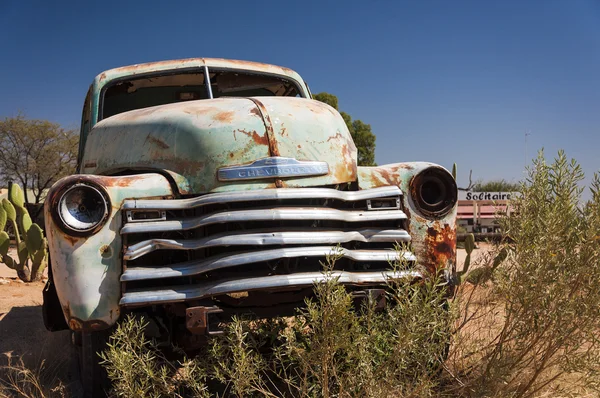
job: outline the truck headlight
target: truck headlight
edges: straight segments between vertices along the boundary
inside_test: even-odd
[[[58,201],[56,210],[60,223],[67,233],[72,233],[76,235],[86,235],[92,233],[105,223],[109,213],[110,205],[106,196],[100,188],[87,183],[77,183],[63,191]]]
[[[424,215],[434,217],[442,217],[450,212],[457,202],[457,185],[452,175],[442,168],[436,167],[431,167],[424,170],[415,176],[411,183],[411,196],[418,208]]]

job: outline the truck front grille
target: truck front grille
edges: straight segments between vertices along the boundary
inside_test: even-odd
[[[392,271],[389,263],[398,260],[413,263],[417,260],[409,250],[397,250],[397,243],[410,243],[410,236],[405,229],[407,217],[401,207],[401,190],[391,186],[353,192],[327,188],[273,189],[209,194],[193,198],[172,200],[126,200],[123,206],[125,224],[122,228],[124,269],[121,279],[124,288],[121,305],[142,305],[193,300],[242,291],[282,289],[306,287],[323,278],[322,267],[328,255],[336,256],[334,273],[342,283],[353,285],[383,284],[390,277],[418,277],[416,270]]]

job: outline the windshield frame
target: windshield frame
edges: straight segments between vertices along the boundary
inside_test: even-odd
[[[204,85],[210,98],[209,99],[213,99],[211,87],[210,73],[215,72],[236,72],[255,75],[260,75],[272,77],[287,81],[294,85],[301,98],[311,98],[302,84],[298,80],[286,75],[274,73],[249,70],[241,68],[217,67],[211,67],[207,65],[197,66],[141,73],[126,75],[111,80],[103,85],[99,93],[97,115],[97,123],[104,119],[103,110],[104,106],[105,94],[107,90],[115,85],[126,81],[147,78],[169,76],[194,72],[204,74]],[[198,101],[204,101],[206,99],[202,99]]]

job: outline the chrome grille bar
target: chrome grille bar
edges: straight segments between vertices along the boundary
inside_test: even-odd
[[[159,232],[188,230],[214,224],[231,222],[252,221],[320,220],[352,222],[362,222],[407,219],[406,214],[400,210],[362,211],[347,211],[335,209],[314,207],[316,208],[278,208],[226,211],[218,212],[203,216],[177,220],[126,223],[121,230],[121,234],[127,234],[147,232]]]
[[[158,279],[196,275],[219,269],[227,268],[242,265],[285,258],[308,257],[324,257],[330,255],[336,255],[356,261],[373,262],[416,261],[416,257],[411,253],[388,249],[380,250],[352,250],[327,246],[318,246],[314,247],[298,247],[256,251],[250,251],[211,257],[203,260],[194,260],[163,267],[149,267],[141,266],[128,268],[122,275],[120,280],[124,282],[138,280]]]
[[[423,277],[419,271],[405,271],[365,272],[356,272],[334,271],[328,276],[320,272],[302,273],[230,280],[213,281],[190,286],[176,286],[146,291],[142,290],[132,290],[125,293],[120,301],[120,305],[126,306],[139,304],[144,305],[173,302],[180,302],[193,299],[201,299],[207,297],[237,292],[265,289],[280,289],[285,288],[308,287],[326,281],[328,277],[338,278],[339,283],[350,285],[384,284],[391,280],[407,278],[415,279]]]
[[[352,241],[373,243],[378,242],[410,242],[410,235],[404,230],[385,230],[369,229],[346,231],[316,230],[294,230],[290,228],[276,228],[278,229],[245,231],[241,233],[232,233],[226,232],[199,239],[149,239],[127,247],[124,256],[124,260],[134,260],[154,251],[163,249],[182,250],[194,250],[219,246],[248,245],[254,246],[300,244],[304,245],[329,244],[333,245]]]
[[[402,195],[401,190],[395,186],[387,186],[359,191],[339,191],[334,189],[324,188],[293,188],[271,189],[213,193],[194,198],[170,200],[125,200],[122,207],[123,210],[141,209],[156,210],[183,210],[213,204],[232,202],[242,202],[246,201],[251,202],[271,200],[314,199],[335,199],[345,201],[356,201],[396,196]]]

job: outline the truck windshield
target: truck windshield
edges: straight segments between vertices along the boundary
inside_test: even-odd
[[[207,99],[208,93],[203,72],[189,72],[149,75],[119,81],[105,87],[102,102],[101,119],[132,110],[185,101]],[[279,96],[287,96],[292,97],[301,96],[301,92],[295,82],[279,76],[228,70],[219,71],[211,69],[209,73],[213,98],[224,97]]]

